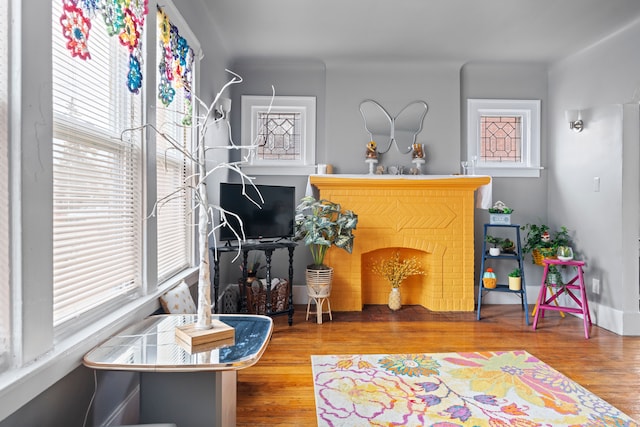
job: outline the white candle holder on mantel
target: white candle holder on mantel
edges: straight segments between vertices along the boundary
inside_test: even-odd
[[[418,175],[422,175],[422,164],[423,166],[426,162],[424,158],[415,158],[411,160],[413,161],[411,162],[415,165],[415,169],[417,169]]]
[[[378,163],[378,159],[372,158],[368,158],[364,161],[369,165],[369,174],[373,175],[375,172],[374,167],[375,169],[375,165]]]

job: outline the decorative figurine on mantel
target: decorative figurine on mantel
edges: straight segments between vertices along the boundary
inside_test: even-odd
[[[424,152],[424,145],[422,144],[414,143],[412,146],[412,163],[416,166],[410,170],[412,175],[418,175],[422,174],[422,165],[426,162]]]
[[[422,144],[414,143],[412,146],[412,158],[414,159],[418,158],[420,159],[424,159],[424,145]]]
[[[378,155],[377,150],[377,145],[375,141],[371,141],[367,143],[366,158],[369,159],[377,159]]]
[[[378,162],[378,158],[377,145],[375,141],[371,140],[371,141],[367,143],[366,158],[365,162],[369,164],[369,174],[374,174],[374,167]]]

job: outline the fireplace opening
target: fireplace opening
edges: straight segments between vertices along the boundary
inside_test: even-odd
[[[361,284],[362,300],[363,304],[387,304],[389,294],[391,290],[391,284],[388,280],[372,271],[372,264],[381,260],[390,259],[397,253],[399,253],[401,261],[406,259],[415,258],[424,274],[420,275],[413,275],[406,278],[402,283],[400,287],[401,293],[401,301],[403,305],[423,305],[427,293],[430,271],[430,254],[424,251],[410,248],[394,247],[377,249],[361,254]]]

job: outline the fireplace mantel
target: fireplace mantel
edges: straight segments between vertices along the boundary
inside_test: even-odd
[[[492,182],[489,176],[460,176],[438,175],[405,176],[377,175],[311,175],[309,181],[319,192],[320,197],[341,204],[343,208],[353,210],[359,217],[353,253],[349,255],[339,248],[330,248],[324,263],[334,268],[334,279],[331,298],[332,309],[336,311],[361,311],[364,304],[386,304],[390,286],[368,270],[370,262],[381,257],[385,258],[397,250],[404,257],[417,257],[426,272],[425,276],[414,276],[406,280],[402,288],[402,304],[418,304],[435,311],[474,311],[474,197],[476,189]]]

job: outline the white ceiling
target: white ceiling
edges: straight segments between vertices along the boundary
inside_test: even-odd
[[[325,61],[348,59],[394,61],[404,60],[501,61],[531,61],[552,62],[591,45],[640,18],[640,0],[200,0],[205,4],[218,28],[223,44],[234,57],[260,57],[313,58]]]

